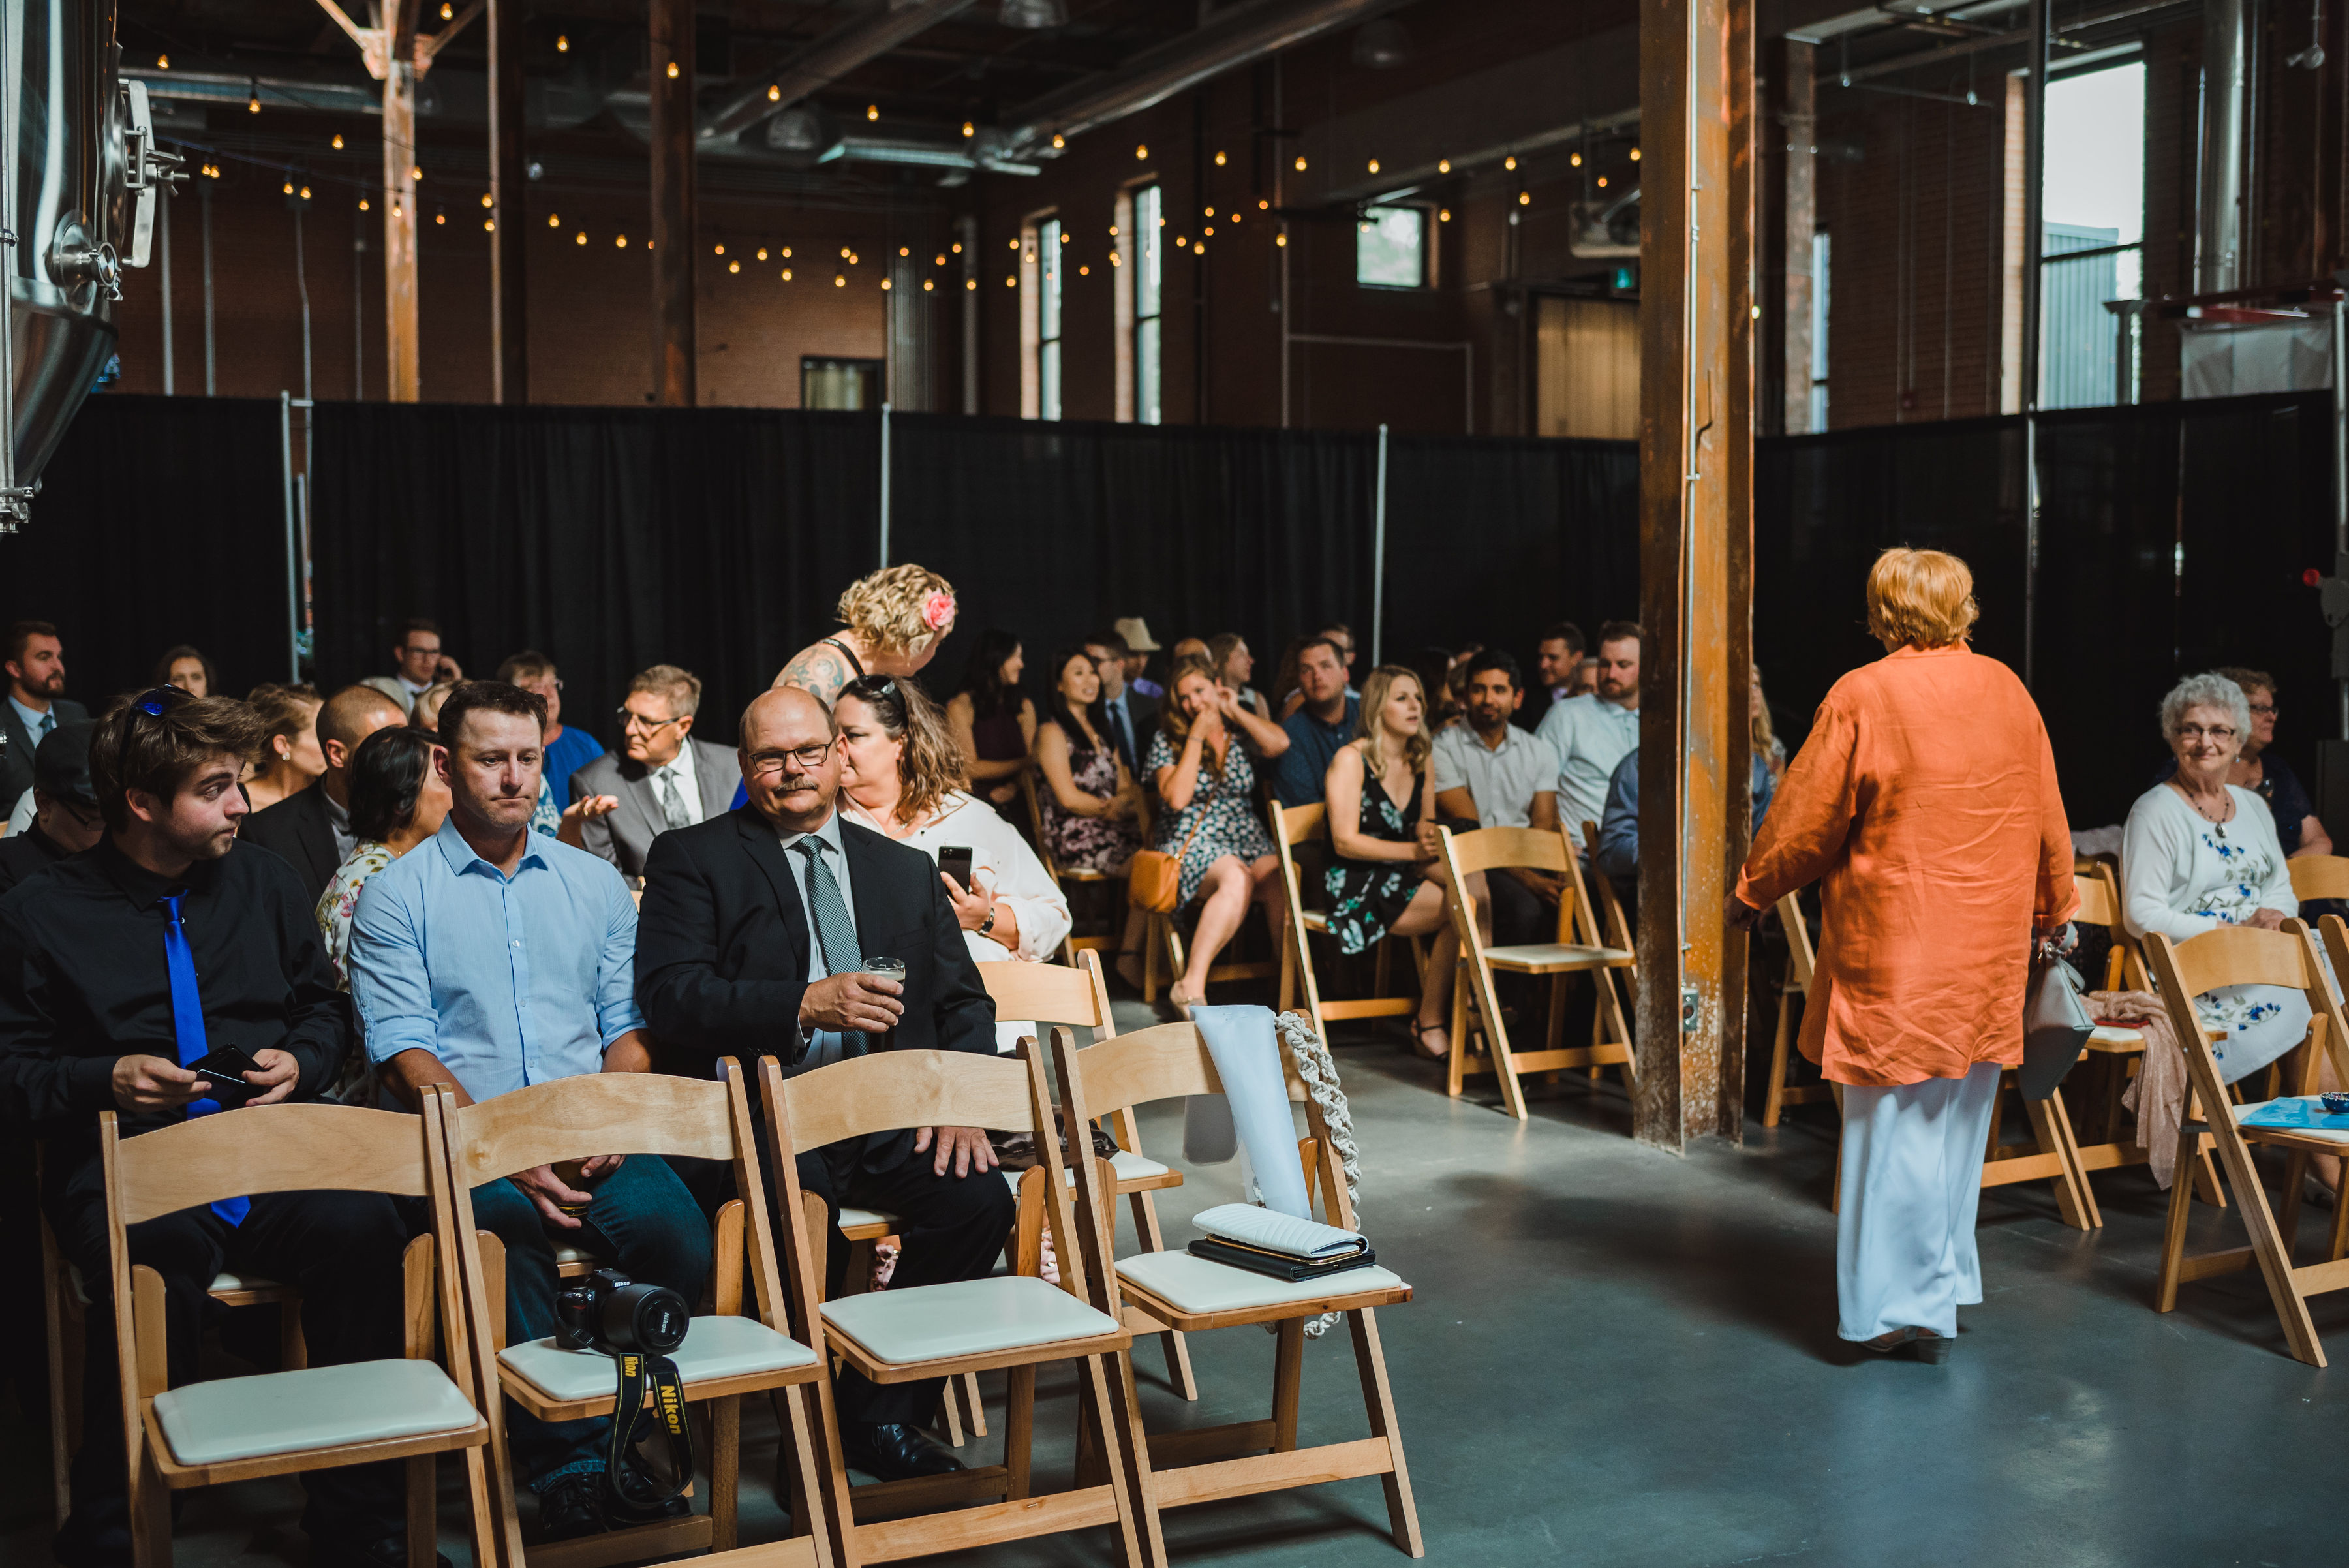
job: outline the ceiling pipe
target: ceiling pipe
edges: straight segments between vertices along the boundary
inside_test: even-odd
[[[2204,8],[2201,151],[2198,195],[2197,292],[2212,293],[2232,289],[2240,283],[2241,208],[2245,92],[2245,19],[2242,0],[2209,0]]]
[[[1119,67],[1032,100],[1008,117],[1007,150],[1014,153],[1098,128],[1159,103],[1221,74],[1339,28],[1395,8],[1401,0],[1266,0],[1133,57]]]
[[[837,29],[812,44],[782,69],[754,79],[701,119],[696,135],[704,143],[732,136],[830,86],[833,82],[973,4],[975,0],[913,0],[913,4],[885,5],[876,14]]]

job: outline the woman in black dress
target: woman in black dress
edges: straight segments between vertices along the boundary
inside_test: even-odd
[[[1425,766],[1432,749],[1421,679],[1406,667],[1383,665],[1371,671],[1362,692],[1359,737],[1337,752],[1325,776],[1327,812],[1336,861],[1325,873],[1329,930],[1345,953],[1359,953],[1384,936],[1433,935],[1418,1013],[1413,1024],[1415,1050],[1433,1059],[1448,1057],[1450,1047],[1446,1020],[1457,942],[1446,900]],[[1490,919],[1479,873],[1467,882],[1482,930]]]

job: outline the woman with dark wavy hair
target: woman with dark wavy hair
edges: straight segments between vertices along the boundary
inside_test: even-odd
[[[1025,668],[1020,640],[1010,632],[990,628],[981,632],[966,669],[961,686],[946,708],[946,722],[960,752],[974,791],[999,811],[1007,809],[1019,796],[1019,775],[1029,767],[1038,726],[1035,706],[1019,685]]]

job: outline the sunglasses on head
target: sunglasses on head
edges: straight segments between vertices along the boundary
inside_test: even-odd
[[[181,702],[193,700],[189,693],[179,688],[167,685],[150,690],[136,701],[133,705],[137,710],[153,717],[160,717],[171,708]]]

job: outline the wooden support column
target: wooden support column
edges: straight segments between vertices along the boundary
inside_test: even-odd
[[[414,402],[419,399],[416,185],[413,173],[417,156],[414,131],[416,74],[408,47],[395,45],[383,80],[383,203],[386,306],[387,398],[393,402]],[[412,6],[400,6],[412,21]]]
[[[1751,577],[1754,0],[1644,0],[1640,8],[1642,192],[1640,483],[1642,617],[1650,634],[1642,668],[1640,985],[1634,1133],[1645,1144],[1679,1152],[1690,1136],[1741,1136],[1744,966],[1725,940],[1720,909],[1744,853],[1748,790]]]
[[[489,141],[492,203],[492,398],[501,404],[523,404],[528,401],[525,277],[527,174],[524,150],[523,15],[522,0],[488,0],[490,113]]]
[[[1816,209],[1815,173],[1816,159],[1815,44],[1789,38],[1780,42],[1784,159],[1783,221],[1784,323],[1784,431],[1788,433],[1810,432],[1814,299],[1813,254]]]
[[[696,236],[693,0],[651,0],[649,72],[654,306],[657,325],[657,402],[665,406],[691,406],[697,401]]]

